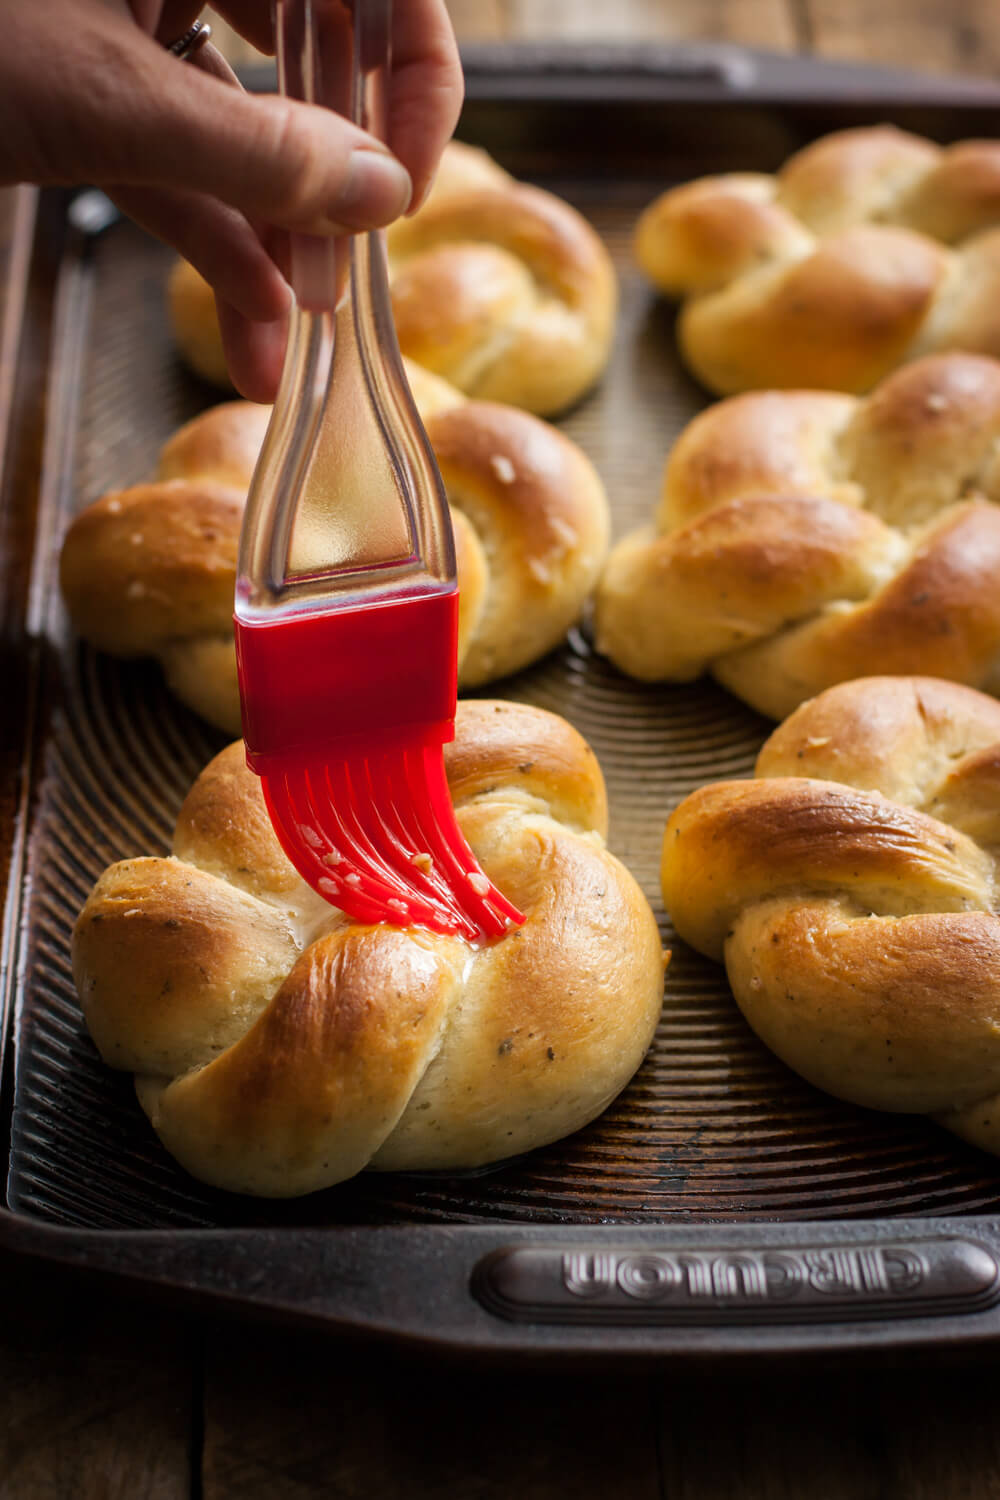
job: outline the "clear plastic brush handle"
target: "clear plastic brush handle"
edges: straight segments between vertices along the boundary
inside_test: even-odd
[[[436,466],[406,382],[392,320],[382,236],[375,232],[334,239],[292,235],[290,265],[296,300],[278,398],[250,491],[239,553],[236,614],[248,623],[330,607],[439,591],[455,587],[454,548],[449,514]],[[280,90],[287,96],[332,108],[382,140],[390,61],[391,0],[275,0]]]

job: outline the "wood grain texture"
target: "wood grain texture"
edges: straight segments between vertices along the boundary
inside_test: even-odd
[[[459,42],[528,39],[562,40],[615,39],[622,41],[652,39],[675,41],[722,40],[785,51],[797,46],[796,0],[613,0],[472,0],[448,0],[448,7]],[[234,30],[211,11],[205,12],[213,27],[214,40],[230,61],[237,64],[252,61],[260,57]]]
[[[614,0],[447,0],[458,40],[472,42],[521,39],[725,41],[777,50],[808,50],[824,56],[942,71],[960,71],[995,76],[1000,72],[1000,16],[993,0],[884,0],[875,6],[868,0]],[[260,55],[209,10],[217,45],[235,63],[254,61]]]
[[[597,38],[628,40],[658,39],[672,41],[722,40],[782,50],[792,49],[796,44],[795,21],[791,0],[612,0],[525,0],[503,0],[507,17],[507,34],[511,37],[563,40]]]
[[[734,1375],[664,1385],[660,1391],[659,1428],[665,1497],[676,1500],[863,1500],[995,1500],[1000,1496],[1000,1434],[992,1414],[996,1402],[990,1380],[939,1370],[860,1369],[853,1371],[798,1370],[792,1378],[771,1373],[748,1380]]]
[[[1000,13],[994,0],[881,0],[875,5],[869,0],[797,0],[800,32],[806,46],[820,55],[916,68],[936,72],[967,72],[996,77],[1000,71]]]
[[[448,9],[456,34],[460,41],[482,42],[509,39],[511,35],[508,0],[449,0]]]
[[[76,1286],[42,1291],[33,1286],[26,1296],[5,1276],[4,1320],[0,1344],[0,1500],[187,1500],[191,1492],[192,1387],[197,1361],[193,1338],[183,1323],[159,1310],[95,1297]]]
[[[303,1500],[320,1496],[348,1500],[516,1500],[661,1500],[651,1381],[637,1377],[575,1377],[421,1364],[376,1353],[338,1349],[313,1338],[228,1328],[210,1337],[205,1380],[203,1500]]]

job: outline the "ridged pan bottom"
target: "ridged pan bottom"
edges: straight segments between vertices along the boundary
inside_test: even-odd
[[[211,1192],[188,1178],[161,1150],[135,1100],[130,1079],[104,1069],[84,1031],[68,962],[72,925],[93,881],[113,859],[166,849],[174,816],[189,785],[223,740],[170,699],[154,666],[115,663],[77,645],[57,623],[49,651],[56,706],[33,815],[25,975],[19,983],[9,1199],[14,1208],[60,1222],[107,1226],[306,1222],[488,1221],[633,1222],[881,1216],[983,1211],[1000,1207],[1000,1172],[996,1163],[921,1118],[893,1117],[845,1106],[808,1087],[758,1044],[732,1001],[723,971],[678,944],[662,911],[657,870],[664,820],[677,801],[704,781],[748,774],[769,725],[708,681],[681,688],[651,688],[625,680],[589,648],[585,627],[537,667],[491,690],[563,713],[589,739],[600,759],[611,792],[611,847],[632,869],[659,915],[664,943],[673,949],[663,1014],[650,1055],[629,1087],[599,1120],[569,1139],[489,1171],[458,1176],[372,1174],[299,1203],[273,1206]],[[150,472],[159,446],[176,425],[212,399],[173,361],[160,294],[168,256],[129,227],[121,225],[96,248],[96,288],[78,440],[74,506]],[[610,490],[618,533],[646,519],[656,501],[664,452],[701,400],[674,360],[669,323],[628,263],[628,230],[648,193],[619,183],[612,205],[593,185],[561,184],[595,221],[615,253],[622,281],[623,307],[614,366],[603,387],[561,425],[589,451]]]

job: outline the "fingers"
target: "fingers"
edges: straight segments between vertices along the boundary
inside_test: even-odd
[[[218,198],[248,216],[294,230],[324,235],[385,225],[405,210],[412,190],[408,174],[382,144],[332,112],[288,100],[247,95],[196,68],[173,60],[130,20],[101,5],[83,10],[71,5],[79,20],[41,38],[20,6],[15,24],[23,51],[17,67],[0,56],[0,95],[6,86],[10,129],[0,141],[0,174],[11,180],[192,189]],[[32,47],[39,60],[32,77]]]
[[[247,399],[267,403],[274,399],[284,357],[291,292],[277,265],[286,258],[273,233],[265,245],[242,214],[202,195],[167,190],[116,186],[109,191],[124,212],[153,234],[174,246],[211,284],[215,292],[224,349],[231,378],[238,391]]]
[[[386,225],[407,208],[414,188],[422,198],[458,115],[463,91],[456,47],[443,0],[397,0],[388,148],[332,111],[282,99],[247,95],[206,70],[175,61],[159,45],[194,12],[193,0],[113,0],[37,0],[34,5],[5,7],[5,44],[0,53],[0,180],[107,186],[123,209],[190,259],[217,290],[225,340],[237,385],[255,399],[270,399],[280,365],[289,290],[251,226],[255,222],[325,236]],[[268,0],[217,0],[220,13],[262,50],[272,45]],[[134,23],[140,13],[144,24],[158,24],[156,41]]]
[[[388,144],[409,172],[414,187],[409,210],[414,211],[425,198],[442,151],[455,129],[463,101],[464,85],[456,41],[443,0],[398,0],[394,8],[391,98],[389,114]]]
[[[444,0],[396,0],[393,17],[392,78],[388,145],[410,173],[414,189],[409,209],[414,210],[426,195],[442,150],[455,129],[464,92],[458,49]],[[241,34],[261,50],[270,53],[274,48],[269,0],[216,0],[215,8]]]
[[[169,46],[190,29],[199,16],[202,6],[198,0],[151,0],[128,0],[140,27],[154,36],[163,46]]]
[[[248,399],[264,403],[274,402],[283,366],[288,334],[288,316],[276,319],[256,318],[234,300],[216,293],[216,303],[223,348],[231,378],[238,391]],[[286,281],[290,278],[290,247],[288,234],[270,227],[259,230],[262,249],[272,264],[278,267]]]
[[[230,375],[236,388],[247,400],[270,404],[275,398],[284,360],[288,326],[287,319],[265,322],[248,318],[217,295],[216,301],[223,346]]]
[[[153,99],[145,114],[129,114],[140,122],[131,134],[130,171],[118,178],[165,184],[188,183],[193,189],[216,196],[248,216],[307,233],[328,234],[385,225],[406,208],[412,187],[406,171],[386,150],[363,131],[333,113],[293,101],[238,93],[200,70],[166,62],[150,42],[157,74],[166,66],[174,70],[169,89],[150,81]]]
[[[162,44],[168,46],[187,30],[199,16],[203,8],[202,0],[127,0],[138,23]],[[216,0],[212,9],[231,24],[234,29],[261,52],[270,53],[274,51],[271,0]]]
[[[191,65],[227,84],[238,89],[242,88],[236,72],[216,48],[209,42],[203,44],[190,56],[184,60]]]
[[[165,189],[113,185],[108,191],[123,212],[154,235],[174,246],[229,303],[246,317],[267,322],[286,318],[291,302],[290,288],[250,224],[240,213],[210,198],[194,193]]]

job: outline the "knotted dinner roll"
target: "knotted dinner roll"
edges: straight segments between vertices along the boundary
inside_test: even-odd
[[[707,409],[686,428],[669,457],[656,526],[626,537],[613,551],[599,585],[596,614],[597,646],[630,675],[647,680],[687,681],[707,671],[760,712],[779,718],[826,686],[878,669],[898,675],[920,670],[996,693],[1000,687],[1000,362],[972,354],[927,356],[895,373],[867,399],[807,391],[748,393]]]
[[[472,396],[511,404],[542,415],[557,413],[582,396],[599,377],[609,357],[617,303],[617,288],[610,257],[596,233],[575,209],[549,192],[518,183],[481,150],[451,142],[428,200],[412,218],[398,220],[386,233],[394,318],[402,352]],[[229,385],[211,289],[189,264],[177,262],[168,285],[171,321],[181,353],[198,373],[215,384]]]
[[[67,534],[61,557],[61,586],[72,620],[83,637],[102,650],[121,656],[156,655],[177,695],[215,725],[236,734],[241,728],[232,621],[238,541],[247,488],[269,417],[269,408],[236,401],[212,408],[179,430],[162,450],[157,480],[105,495],[76,517]],[[444,480],[455,532],[460,598],[459,639],[460,685],[470,688],[515,672],[556,646],[579,615],[605,558],[609,534],[608,506],[601,481],[582,451],[554,428],[527,413],[497,404],[468,401],[439,378],[410,365],[408,372]]]
[[[929,678],[873,677],[839,685],[800,707],[763,745],[753,780],[721,782],[696,791],[676,809],[666,827],[661,868],[664,899],[682,939],[724,963],[735,998],[753,1029],[782,1060],[823,1090],[866,1107],[931,1114],[966,1140],[1000,1153],[1000,924],[996,865],[1000,847],[1000,703],[965,687]]]
[[[637,226],[636,255],[644,271],[667,296],[684,300],[677,327],[682,354],[699,380],[720,395],[769,386],[800,386],[863,393],[901,362],[929,352],[951,348],[1000,355],[1000,213],[1000,141],[968,141],[944,148],[890,126],[837,131],[793,155],[775,176],[741,172],[705,178],[668,190],[646,209]]]
[[[73,971],[88,1027],[106,1063],[136,1074],[138,1097],[167,1149],[195,1176],[225,1189],[274,1197],[313,1193],[363,1169],[467,1168],[499,1160],[560,1138],[597,1116],[629,1081],[650,1043],[662,1003],[664,958],[653,913],[632,876],[605,848],[606,800],[600,769],[589,747],[565,721],[543,711],[509,703],[478,701],[459,704],[456,741],[444,751],[459,823],[486,872],[525,914],[524,925],[480,946],[415,928],[355,924],[320,899],[301,881],[275,841],[256,778],[246,767],[242,742],[225,749],[201,774],[180,811],[170,858],[136,858],[114,865],[101,876],[74,927]]]

